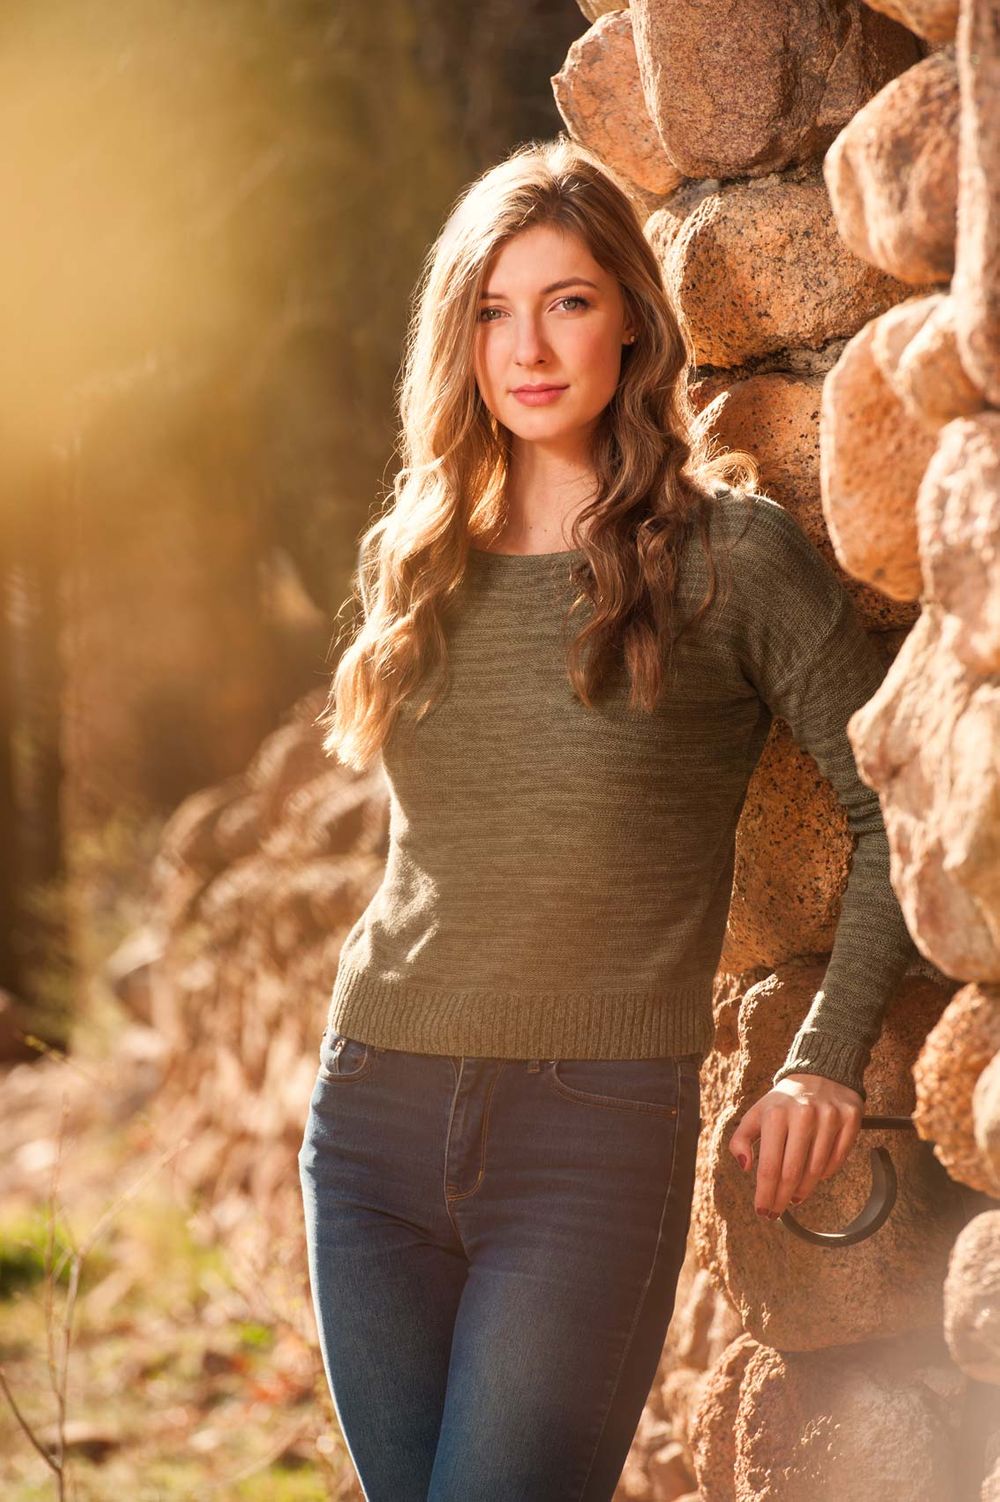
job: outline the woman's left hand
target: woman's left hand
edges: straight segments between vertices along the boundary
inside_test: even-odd
[[[753,1167],[753,1143],[760,1137],[755,1199],[757,1212],[775,1220],[790,1204],[794,1206],[806,1199],[819,1181],[830,1178],[841,1168],[857,1137],[863,1114],[864,1099],[856,1090],[818,1074],[790,1073],[746,1111],[729,1141],[729,1149],[746,1172]]]

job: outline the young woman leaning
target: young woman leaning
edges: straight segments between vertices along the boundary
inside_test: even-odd
[[[786,510],[754,489],[759,473],[748,453],[710,454],[706,414],[695,414],[686,391],[693,352],[631,202],[586,151],[563,137],[522,146],[463,191],[430,252],[416,294],[400,389],[402,463],[389,505],[361,538],[358,579],[363,618],[338,662],[325,715],[326,750],[359,771],[381,758],[390,796],[390,839],[383,880],[342,944],[299,1160],[312,1290],[327,1378],[349,1452],[370,1502],[609,1502],[657,1370],[685,1248],[700,1127],[700,1063],[713,1042],[713,989],[731,900],[736,822],[775,714],[835,785],[856,843],[826,977],[767,1093],[743,1115],[728,1148],[749,1167],[757,1139],[756,1208],[773,1216],[839,1170],[856,1137],[864,1100],[863,1073],[889,995],[915,953],[889,882],[888,846],[877,797],[859,778],[845,729],[850,714],[872,696],[885,671],[841,582]]]

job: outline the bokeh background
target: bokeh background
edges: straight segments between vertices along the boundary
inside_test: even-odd
[[[168,1028],[150,995],[150,961],[163,955],[163,872],[156,863],[170,815],[199,789],[230,786],[305,693],[327,687],[360,534],[391,484],[396,433],[394,394],[409,298],[427,249],[460,187],[517,142],[561,128],[549,80],[588,21],[573,0],[386,1],[358,7],[333,0],[13,0],[0,15],[0,194],[8,212],[0,246],[0,585],[0,1059],[13,1070],[1,1110],[8,1150],[0,1184],[0,1361],[13,1398],[38,1438],[55,1446],[59,1402],[47,1368],[47,1340],[65,1316],[73,1249],[100,1232],[81,1267],[62,1442],[81,1497],[226,1497],[308,1498],[353,1493],[337,1456],[314,1359],[268,1304],[253,1308],[255,1273],[236,1294],[213,1225],[197,1240],[190,1187],[173,1172],[184,1150],[140,1108],[163,1069],[158,1053],[137,1043],[131,1068],[106,1063],[125,1038]],[[0,1393],[0,1493],[12,1500],[56,1495],[57,1481]],[[325,949],[303,1008],[302,1051],[310,1054],[335,951]],[[278,1066],[291,1091],[288,1122],[304,1116],[303,1075]],[[136,1189],[146,1153],[174,1155]],[[220,1034],[233,1040],[234,1014],[219,1002]],[[59,1088],[68,1126],[57,1159]],[[45,1289],[53,1289],[58,1316],[45,1319]],[[280,1158],[286,1188],[293,1127]],[[188,1142],[207,1143],[195,1121]]]
[[[57,931],[32,916],[41,889],[73,869],[74,847],[165,816],[187,792],[236,772],[301,692],[327,676],[333,620],[347,593],[359,534],[393,477],[393,393],[408,300],[426,250],[459,187],[518,140],[560,128],[548,77],[587,22],[572,0],[458,6],[439,0],[390,0],[373,7],[300,0],[210,0],[195,6],[140,0],[7,5],[0,26],[2,186],[9,217],[0,248],[5,334],[0,354],[3,574],[0,806],[3,834],[0,985],[36,1006],[75,1006],[75,945],[60,958]]]

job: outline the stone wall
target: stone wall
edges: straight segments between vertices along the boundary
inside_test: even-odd
[[[732,910],[716,995],[716,1042],[703,1070],[703,1133],[688,1255],[660,1372],[619,1491],[638,1502],[755,1502],[762,1498],[918,1502],[1000,1498],[1000,815],[1000,4],[864,3],[636,0],[629,9],[582,3],[591,24],[551,82],[568,131],[602,159],[635,204],[697,353],[691,391],[724,445],[756,455],[763,489],[788,508],[842,578],[888,665],[882,687],[848,724],[859,772],[879,794],[892,847],[892,882],[922,957],[894,995],[866,1077],[866,1115],[911,1118],[911,1130],[865,1129],[841,1172],[819,1185],[795,1219],[818,1233],[844,1228],[869,1195],[873,1149],[887,1150],[896,1173],[897,1202],[877,1232],[848,1246],[811,1241],[754,1215],[752,1186],[726,1148],[740,1116],[765,1090],[823,975],[851,851],[845,821],[829,789],[777,720],[749,790],[739,830]]]

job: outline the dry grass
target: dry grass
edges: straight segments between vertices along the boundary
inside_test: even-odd
[[[188,1142],[162,1142],[140,1098],[155,1093],[156,1076],[145,1050],[126,1047],[107,1061],[49,1058],[11,1069],[0,1080],[0,1136],[7,1146],[0,1175],[0,1491],[7,1502],[55,1498],[84,1502],[172,1502],[176,1499],[288,1502],[343,1502],[361,1496],[330,1405],[300,1277],[302,1226],[262,1226],[251,1205],[229,1206],[221,1229],[218,1205],[191,1203],[179,1167]]]

